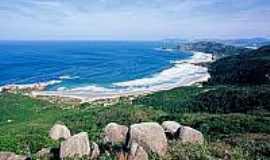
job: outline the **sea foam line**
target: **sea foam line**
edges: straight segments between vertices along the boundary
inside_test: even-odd
[[[28,84],[11,84],[5,85],[0,87],[0,92],[1,92],[6,89],[10,90],[11,89],[21,90],[28,89],[35,89],[35,88],[39,90],[41,90],[51,85],[53,85],[58,84],[62,82],[61,80],[49,80],[51,81],[44,82],[40,82]]]
[[[128,81],[115,83],[109,88],[93,85],[71,89],[66,90],[50,91],[34,92],[35,95],[57,96],[61,96],[81,99],[83,101],[90,101],[102,99],[119,97],[123,96],[150,93],[162,90],[167,90],[172,89],[178,87],[191,85],[198,82],[207,81],[210,76],[207,68],[196,64],[201,63],[212,62],[212,55],[200,52],[193,52],[193,56],[189,59],[185,60],[174,61],[172,67],[151,76],[139,79]]]
[[[28,84],[19,84],[13,83],[15,84],[9,84],[2,86],[0,86],[0,92],[1,92],[6,89],[15,89],[19,90],[30,89],[36,90],[34,89],[40,90],[44,89],[49,86],[61,83],[64,81],[62,80],[69,80],[81,78],[78,76],[62,75],[63,76],[59,76],[58,80],[52,80],[45,82],[40,82]],[[65,87],[60,87],[59,90],[65,90]]]

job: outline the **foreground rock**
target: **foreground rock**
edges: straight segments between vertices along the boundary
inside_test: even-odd
[[[185,127],[181,127],[179,133],[179,139],[180,139],[182,143],[189,143],[196,144],[194,143],[202,144],[204,142],[204,138],[202,133],[190,127],[184,126]]]
[[[14,154],[16,153],[8,152],[0,152],[0,160],[27,160],[31,158],[27,158],[26,156],[18,155]]]
[[[132,143],[131,146],[128,156],[128,160],[148,160],[148,155],[143,148],[136,143]]]
[[[149,123],[144,123],[131,125],[130,130],[129,146],[132,146],[133,143],[136,143],[143,147],[147,152],[152,152],[156,153],[160,156],[164,156],[166,153],[168,145],[167,141],[166,136],[162,127],[157,123],[147,122]]]
[[[58,140],[62,138],[65,139],[69,138],[71,136],[70,131],[65,125],[57,124],[55,124],[51,129],[49,133],[49,136],[54,140]]]
[[[165,131],[166,135],[172,138],[178,136],[177,134],[179,133],[179,129],[182,127],[178,122],[172,121],[164,121],[162,124],[162,126]]]
[[[49,148],[44,148],[42,149],[36,153],[36,158],[38,159],[45,160],[49,160],[53,158],[55,156],[51,153],[51,149]]]
[[[90,152],[91,152],[89,140],[88,138],[88,134],[86,132],[82,132],[69,138],[65,141],[62,142],[60,148],[60,157],[61,159],[70,158],[81,158],[85,156],[90,156]]]
[[[104,132],[104,141],[105,143],[109,143],[114,145],[115,144],[125,144],[128,131],[128,127],[114,123],[110,123],[105,127]]]
[[[91,152],[90,156],[91,154],[90,159],[97,159],[98,158],[100,154],[100,150],[98,145],[94,142],[92,142],[91,147]]]

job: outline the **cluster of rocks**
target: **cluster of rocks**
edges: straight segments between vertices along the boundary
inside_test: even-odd
[[[165,121],[160,125],[154,122],[148,122],[144,123],[134,124],[129,127],[121,125],[115,123],[111,123],[106,126],[104,130],[103,140],[105,144],[118,145],[122,145],[122,146],[126,152],[122,152],[119,157],[125,157],[121,159],[134,160],[148,160],[148,153],[154,153],[161,157],[165,156],[168,148],[168,139],[172,139],[179,140],[180,143],[195,143],[202,144],[204,140],[202,133],[192,128],[185,126],[183,126],[178,123],[174,121]]]
[[[116,154],[119,160],[148,160],[148,153],[154,153],[161,157],[164,157],[168,149],[168,139],[172,139],[179,140],[180,143],[195,143],[202,144],[204,140],[202,133],[190,127],[180,125],[180,124],[174,121],[166,121],[160,124],[153,122],[149,122],[134,124],[129,127],[115,123],[110,123],[105,127],[101,136],[103,137],[103,144],[108,147],[104,151],[107,155]],[[81,158],[93,160],[94,159],[98,159],[100,154],[100,147],[94,142],[90,141],[87,133],[83,132],[73,135],[72,136],[69,130],[64,124],[55,124],[49,132],[49,137],[56,141],[60,141],[60,147],[55,149],[45,148],[36,153],[36,158],[44,160],[55,159],[70,159]],[[5,152],[0,152],[0,160],[25,160],[30,159],[25,156],[20,156],[13,153]],[[113,148],[117,145],[120,149],[116,150]]]
[[[28,156],[18,155],[14,154],[16,153],[8,152],[0,152],[0,160],[26,160],[30,159],[26,157]]]
[[[31,93],[33,91],[42,91],[46,89],[48,85],[46,84],[40,83],[36,83],[38,84],[28,85],[8,85],[1,87],[0,88],[0,92],[11,93],[20,93],[18,92],[27,93]]]
[[[52,139],[57,141],[62,140],[63,140],[60,145],[60,148],[55,150],[59,152],[58,153],[54,153],[51,149],[43,149],[37,153],[37,158],[40,159],[48,159],[55,156],[60,156],[55,158],[65,159],[68,159],[78,157],[83,157],[87,159],[97,159],[100,153],[100,151],[98,145],[94,142],[90,142],[89,140],[88,133],[84,132],[79,133],[72,136],[70,131],[65,125],[59,124],[55,124],[51,129],[49,133],[49,135]]]

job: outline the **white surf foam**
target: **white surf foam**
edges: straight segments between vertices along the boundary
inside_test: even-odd
[[[67,75],[63,75],[59,77],[59,79],[64,80],[77,79],[81,77],[77,76],[73,76]]]
[[[167,90],[182,86],[186,86],[191,85],[198,82],[207,81],[210,76],[209,76],[207,68],[196,64],[201,63],[208,62],[212,61],[212,55],[200,52],[193,52],[193,56],[187,60],[174,61],[172,67],[151,76],[139,79],[128,81],[115,83],[109,88],[93,85],[83,87],[79,87],[72,89],[65,89],[63,88],[56,91],[36,92],[35,94],[50,95],[58,95],[68,97],[79,98],[85,101],[91,101],[99,99],[110,98],[128,95],[141,94],[154,92],[162,90]]]
[[[200,66],[196,66],[191,64],[185,63],[181,64],[175,64],[173,67],[163,71],[150,77],[129,81],[117,83],[113,84],[116,86],[125,87],[131,87],[135,88],[142,87],[147,88],[151,90],[153,90],[149,88],[160,86],[164,86],[164,84],[169,85],[178,84],[182,81],[188,78],[188,79],[193,80],[191,79],[194,75],[194,77],[198,75],[203,75],[207,73],[207,69]],[[162,89],[162,88],[163,87],[159,88]]]
[[[175,50],[176,49],[168,48],[164,48],[166,49],[162,48],[156,48],[153,50],[164,52],[174,52]]]

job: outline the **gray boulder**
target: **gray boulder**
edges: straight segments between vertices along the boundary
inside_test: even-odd
[[[70,158],[80,158],[86,156],[90,156],[90,150],[91,152],[90,145],[88,135],[86,132],[82,132],[80,133],[75,135],[62,142],[60,148],[60,157],[61,159]]]
[[[163,129],[164,129],[166,134],[173,137],[177,135],[178,131],[181,127],[181,126],[178,122],[172,121],[164,121],[162,124]]]
[[[148,155],[143,148],[136,143],[135,142],[131,144],[131,146],[128,156],[128,160],[148,160]]]
[[[58,140],[62,138],[65,139],[69,138],[71,136],[70,131],[65,125],[57,124],[55,124],[51,129],[49,132],[49,136],[54,140]]]
[[[16,153],[8,152],[0,152],[0,160],[25,160],[30,159],[25,156],[19,155],[14,154]]]
[[[148,152],[152,152],[156,153],[161,157],[165,155],[167,150],[168,145],[166,136],[162,127],[157,123],[151,122],[147,122],[149,123],[145,123],[135,124],[131,125],[130,130],[130,136],[128,144],[129,144],[130,147],[133,143],[136,143],[140,145],[144,150]]]
[[[91,147],[91,154],[90,159],[97,159],[98,158],[100,154],[100,150],[98,145],[94,142],[92,142]]]
[[[196,144],[194,143],[202,144],[204,142],[204,138],[202,133],[197,130],[194,129],[190,127],[184,126],[185,127],[181,127],[179,133],[179,138],[182,143],[189,143]]]
[[[36,158],[40,160],[49,160],[53,158],[55,156],[51,153],[51,149],[49,148],[44,148],[42,149],[36,153]]]
[[[104,141],[105,143],[116,144],[125,144],[128,131],[128,127],[124,126],[125,125],[120,125],[116,123],[110,123],[105,127],[104,132]]]

